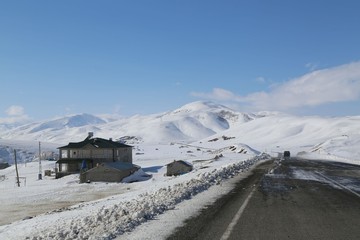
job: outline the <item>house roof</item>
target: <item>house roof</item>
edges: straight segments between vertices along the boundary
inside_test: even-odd
[[[60,160],[56,161],[57,164],[70,163],[83,163],[81,162],[86,161],[88,163],[92,163],[93,161],[93,159],[83,158],[79,159],[67,158],[61,158],[63,159],[58,159]]]
[[[186,161],[182,160],[179,160],[175,161],[174,159],[174,161],[166,165],[172,165],[177,163],[185,165],[191,167],[192,167],[194,166],[190,163]]]
[[[96,167],[106,167],[115,169],[120,171],[122,170],[126,170],[135,168],[140,169],[140,166],[131,163],[121,162],[105,162]],[[97,168],[95,167],[90,169],[87,171],[91,171]]]
[[[82,148],[88,145],[92,145],[95,148],[112,148],[110,149],[117,148],[126,148],[133,147],[119,142],[114,141],[101,138],[89,138],[89,137],[84,140],[80,142],[70,142],[68,145],[57,148],[60,149],[77,149]]]
[[[112,168],[116,169],[121,170],[131,169],[135,167],[136,168],[140,168],[139,166],[131,163],[123,162],[105,162],[107,163],[102,163],[102,165]]]

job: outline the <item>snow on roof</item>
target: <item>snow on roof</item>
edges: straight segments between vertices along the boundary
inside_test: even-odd
[[[125,143],[116,142],[114,141],[101,138],[86,138],[86,139],[80,142],[70,142],[68,145],[57,148],[60,149],[77,149],[85,147],[86,145],[90,145],[96,148],[128,148],[132,147],[132,146],[124,144]]]
[[[193,165],[191,163],[184,160],[174,160],[174,161],[166,165],[171,165],[175,163],[180,163],[188,166],[193,167]]]
[[[139,166],[131,163],[121,162],[105,162],[101,164],[100,165],[112,168],[119,170],[124,170],[131,169],[135,167],[139,169],[141,167]]]

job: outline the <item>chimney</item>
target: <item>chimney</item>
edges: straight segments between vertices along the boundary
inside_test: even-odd
[[[109,138],[109,141],[112,141],[112,138]]]
[[[86,139],[91,139],[93,136],[93,132],[88,132],[88,135]]]

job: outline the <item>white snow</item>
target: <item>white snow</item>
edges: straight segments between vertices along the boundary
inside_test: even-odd
[[[1,214],[4,218],[1,224],[8,223],[12,224],[0,226],[0,239],[24,239],[28,237],[32,239],[88,239],[111,238],[133,230],[137,226],[151,219],[168,210],[174,209],[176,205],[206,190],[212,186],[220,183],[247,169],[266,156],[256,156],[250,152],[250,154],[228,153],[226,157],[215,158],[213,153],[198,151],[198,155],[190,157],[195,169],[190,173],[175,177],[165,177],[167,159],[164,153],[165,159],[150,160],[145,158],[145,154],[135,163],[144,167],[130,178],[124,181],[134,183],[100,183],[78,184],[78,175],[72,175],[56,180],[52,177],[46,177],[42,180],[37,180],[38,168],[38,161],[19,165],[20,176],[26,176],[26,186],[22,180],[20,188],[16,186],[14,166],[0,171],[0,175],[5,175],[5,179],[0,184],[2,192],[0,199],[2,206]],[[166,152],[185,148],[178,145],[161,146]],[[42,161],[43,169],[51,169],[54,165],[54,161]],[[207,159],[205,163],[198,159],[200,155]],[[152,146],[147,146],[148,151],[143,151],[150,154]],[[145,174],[151,174],[153,178],[149,179]],[[18,209],[22,209],[20,213],[13,215]],[[34,218],[23,220],[29,216],[35,216]],[[157,153],[161,150],[152,149]],[[156,156],[156,153],[148,155]],[[88,201],[101,198],[95,201]],[[136,180],[140,182],[132,182]]]
[[[270,113],[266,112],[254,114],[240,113],[218,104],[207,102],[194,102],[170,112],[145,116],[134,116],[130,118],[103,118],[84,114],[12,127],[0,125],[0,161],[12,164],[16,148],[19,163],[20,187],[16,186],[16,173],[14,165],[0,171],[0,217],[0,239],[155,239],[163,239],[186,218],[231,189],[232,178],[236,179],[243,176],[247,170],[263,159],[275,156],[285,150],[290,150],[292,155],[306,158],[339,161],[360,164],[360,117],[356,116],[339,118],[299,117],[278,113]],[[75,174],[59,179],[45,176],[39,181],[38,141],[41,141],[42,159],[56,157],[58,153],[57,148],[69,142],[80,141],[86,137],[88,132],[94,132],[95,137],[121,139],[134,146],[134,164],[141,166],[140,170],[120,183],[101,183],[79,184],[79,176]],[[193,164],[194,170],[190,173],[174,177],[165,176],[167,164],[175,160],[183,160]],[[41,160],[42,170],[53,170],[56,162]],[[296,172],[296,178],[315,178],[303,172]]]

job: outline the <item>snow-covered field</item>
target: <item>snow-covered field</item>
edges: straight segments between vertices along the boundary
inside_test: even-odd
[[[15,183],[15,168],[11,167],[0,171],[0,175],[5,175],[5,179],[0,184],[2,193],[0,199],[2,206],[1,210],[2,224],[12,224],[0,226],[0,239],[24,239],[28,237],[32,239],[88,239],[111,238],[133,230],[137,226],[168,210],[174,209],[180,203],[206,190],[212,186],[219,184],[241,172],[246,170],[260,160],[265,159],[266,155],[258,156],[252,151],[247,154],[235,153],[225,149],[223,153],[228,156],[215,159],[216,154],[200,151],[195,155],[189,156],[187,160],[192,159],[195,169],[190,173],[175,177],[165,177],[166,168],[165,164],[169,162],[169,158],[148,159],[141,154],[142,158],[134,162],[142,166],[142,170],[153,176],[150,180],[128,183],[100,183],[78,184],[78,175],[72,175],[56,180],[52,177],[46,177],[42,180],[37,180],[39,165],[37,161],[19,165],[19,176],[26,176],[26,186],[23,178],[19,188]],[[173,150],[193,149],[193,147],[181,147],[177,145],[161,146],[169,152]],[[42,161],[42,168],[51,169],[54,165],[54,161]],[[158,146],[153,150],[154,154],[144,149],[149,156],[154,156],[160,151]],[[141,173],[137,176],[141,177]]]
[[[126,119],[116,119],[97,117],[85,114],[18,126],[1,126],[0,143],[0,161],[12,164],[14,159],[13,150],[17,150],[21,187],[17,187],[15,179],[16,174],[14,165],[0,171],[0,226],[0,239],[144,239],[165,238],[181,221],[231,189],[231,179],[243,177],[247,170],[259,162],[286,150],[299,157],[340,161],[356,164],[360,163],[360,117],[327,118],[313,117],[298,117],[277,113],[264,113],[248,114],[236,112],[223,106],[206,102],[194,102],[171,112],[146,116],[136,116]],[[38,156],[38,141],[41,141],[42,156],[46,158],[57,156],[57,148],[71,141],[82,141],[90,130],[95,133],[95,137],[121,139],[134,146],[134,163],[143,168],[130,179],[121,183],[100,183],[78,184],[78,175],[68,176],[60,179],[44,176],[42,180],[38,180],[39,167]],[[192,172],[176,177],[165,177],[166,165],[174,160],[185,160],[195,165]],[[42,170],[51,170],[56,166],[54,161],[41,160]],[[143,178],[144,173],[151,175],[151,178]]]

